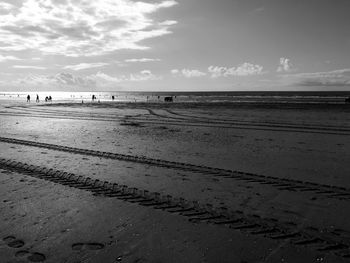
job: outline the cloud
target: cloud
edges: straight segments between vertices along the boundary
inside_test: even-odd
[[[144,50],[150,47],[140,42],[143,40],[158,37],[172,33],[170,27],[176,24],[176,21],[168,20],[157,22],[151,16],[161,9],[173,7],[178,3],[174,0],[159,0],[159,2],[148,2],[126,0],[110,1],[103,0],[85,1],[51,0],[25,0],[18,6],[14,6],[4,3],[0,6],[4,6],[0,15],[0,50],[7,51],[34,50],[49,54],[56,54],[70,56],[88,56],[99,55],[122,49]]]
[[[293,66],[290,61],[290,59],[282,57],[280,59],[280,63],[277,69],[277,72],[289,72],[294,71]]]
[[[75,76],[69,73],[59,73],[55,75],[42,75],[30,74],[23,78],[18,79],[12,82],[12,85],[28,88],[38,88],[42,87],[46,88],[69,87],[69,88],[74,87],[83,87],[94,86],[95,83],[86,78],[82,77]]]
[[[242,76],[259,75],[263,74],[263,67],[259,65],[255,64],[248,63],[246,62],[236,67],[226,68],[228,67],[211,66],[208,68],[208,72],[210,73],[212,78],[224,77],[235,76]]]
[[[21,60],[20,58],[12,56],[6,56],[0,55],[0,62],[8,61],[11,60],[16,61]]]
[[[125,82],[136,82],[153,80],[157,80],[161,79],[161,77],[153,74],[150,70],[143,70],[138,73],[134,73],[129,75],[122,75],[115,77],[106,74],[101,72],[99,72],[96,74],[90,75],[86,77],[88,79],[97,83],[102,83],[105,85],[116,83]]]
[[[144,70],[137,74],[130,74],[129,78],[125,79],[125,81],[137,81],[137,82],[141,81],[158,80],[162,79],[162,77],[160,76],[155,75],[149,70]]]
[[[0,2],[0,10],[5,11],[5,10],[7,11],[13,9],[14,7],[13,5],[5,2]]]
[[[111,76],[105,73],[99,71],[99,72],[85,76],[78,76],[70,73],[64,72],[53,75],[48,75],[30,74],[22,78],[20,78],[5,84],[8,86],[13,86],[23,88],[56,89],[76,89],[101,88],[112,88],[119,83],[148,81],[157,80],[161,79],[161,76],[154,75],[150,70],[144,70],[140,72],[128,75],[115,76]]]
[[[206,75],[206,73],[199,71],[201,70],[193,69],[184,69],[180,70],[176,69],[171,70],[171,72],[174,75],[179,75],[183,76],[187,78],[201,77]]]
[[[184,69],[181,71],[184,76],[188,78],[197,77],[205,76],[207,74],[196,69]]]
[[[291,85],[306,86],[330,86],[334,87],[341,86],[346,86],[350,85],[350,70],[349,68],[343,69],[325,72],[305,73],[283,75],[282,78]]]
[[[32,69],[43,70],[47,68],[45,67],[39,66],[25,65],[14,65],[11,67],[18,69]]]
[[[136,58],[134,59],[127,59],[124,61],[129,63],[142,62],[157,62],[161,61],[161,59],[155,58],[156,59],[152,58]]]
[[[81,64],[73,65],[68,65],[63,68],[66,69],[70,69],[76,71],[87,69],[101,67],[108,65],[110,65],[107,63],[79,63]]]
[[[177,21],[171,20],[168,20],[158,23],[159,26],[170,26],[178,24],[177,23]]]

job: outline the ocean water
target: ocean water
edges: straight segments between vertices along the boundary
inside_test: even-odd
[[[0,92],[0,100],[4,100],[25,101],[28,94],[31,96],[31,100],[35,101],[37,93],[41,101],[44,101],[46,96],[52,96],[54,102],[79,102],[83,101],[86,102],[91,101],[92,95],[102,102],[107,101],[112,101],[112,96],[115,96],[115,102],[163,102],[165,96],[173,96],[174,102],[181,103],[190,103],[231,103],[276,103],[331,104],[344,104],[346,98],[350,97],[350,92],[108,92],[51,92]]]

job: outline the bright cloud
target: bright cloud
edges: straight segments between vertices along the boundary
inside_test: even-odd
[[[174,69],[170,72],[174,75],[181,75],[187,78],[199,77],[204,76],[207,74],[196,69],[184,69],[180,70],[176,69]]]
[[[70,69],[76,71],[87,69],[101,67],[108,65],[110,65],[107,63],[79,63],[81,64],[73,65],[68,65],[63,68],[66,69]]]
[[[280,59],[280,63],[277,69],[277,72],[289,72],[293,71],[293,66],[290,61],[290,59],[282,57]]]
[[[148,2],[125,0],[114,1],[110,0],[79,1],[65,0],[25,0],[17,6],[3,3],[0,7],[4,7],[0,15],[0,50],[7,51],[33,50],[40,51],[46,54],[57,54],[69,56],[86,56],[99,55],[122,49],[131,49],[142,50],[150,48],[139,42],[143,40],[162,36],[171,33],[170,28],[177,21],[167,20],[161,23],[152,19],[151,15],[163,8],[170,8],[178,3],[174,0],[165,0],[158,2]]]
[[[40,66],[26,65],[14,65],[11,67],[18,69],[31,69],[44,70],[47,68],[45,67]]]
[[[17,58],[19,57],[10,56],[6,56],[0,55],[0,62],[2,62],[12,60],[17,61],[22,59]]]
[[[161,61],[161,59],[155,58],[156,59],[152,58],[136,58],[134,59],[127,59],[124,61],[129,63],[142,62],[157,62]]]
[[[159,26],[170,26],[178,24],[177,23],[177,21],[171,20],[168,20],[158,23]]]
[[[155,80],[159,80],[163,78],[160,76],[155,75],[149,70],[144,70],[137,74],[130,74],[130,75],[127,79],[126,77],[126,81],[144,81]]]
[[[240,65],[237,67],[231,67],[231,68],[215,66],[211,66],[208,68],[208,72],[210,73],[212,78],[224,77],[233,76],[242,76],[259,75],[263,74],[263,67],[259,65],[255,64],[247,63],[247,62]]]

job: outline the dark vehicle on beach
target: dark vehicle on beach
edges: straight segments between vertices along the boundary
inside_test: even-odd
[[[167,97],[165,97],[164,100],[166,102],[173,102],[173,97],[171,96]]]

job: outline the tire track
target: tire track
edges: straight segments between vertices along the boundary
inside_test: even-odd
[[[177,116],[182,117],[185,119],[190,120],[194,118],[196,119],[200,119],[210,121],[220,121],[229,123],[229,122],[250,123],[265,124],[269,124],[276,125],[274,124],[280,125],[278,124],[287,125],[295,125],[294,123],[286,122],[265,121],[261,122],[262,121],[257,121],[251,120],[247,121],[238,119],[215,119],[203,116],[198,116],[186,114],[179,113],[171,110],[165,109],[163,110],[167,112],[170,114]],[[326,128],[330,128],[334,129],[341,128],[350,131],[350,126],[338,125],[337,126],[331,125],[325,125],[314,123],[301,123],[300,125],[304,127],[316,127],[321,129]]]
[[[313,130],[318,131],[342,132],[350,132],[350,129],[328,126],[304,125],[297,125],[289,123],[280,123],[274,122],[276,123],[262,122],[251,121],[221,120],[213,120],[206,117],[206,121],[199,117],[199,119],[197,120],[185,118],[172,117],[155,113],[153,110],[149,109],[150,114],[163,118],[177,119],[185,121],[189,121],[197,123],[208,123],[217,124],[236,125],[252,127],[252,126],[257,127],[281,128],[290,129],[308,130],[313,131]]]
[[[133,162],[160,167],[185,171],[221,178],[228,180],[234,180],[244,182],[248,184],[255,184],[273,187],[280,191],[286,191],[302,193],[308,193],[325,198],[349,201],[350,199],[350,189],[348,188],[323,184],[319,184],[305,181],[268,176],[233,170],[223,169],[212,167],[179,162],[170,161],[159,159],[148,158],[146,157],[107,152],[79,148],[59,145],[25,140],[21,140],[12,138],[0,137],[0,142],[36,147],[76,154],[86,155],[129,162]]]
[[[198,127],[221,128],[248,130],[274,131],[281,132],[291,132],[317,134],[337,135],[350,136],[350,129],[319,128],[315,127],[284,125],[257,124],[251,123],[241,123],[235,122],[231,123],[218,121],[216,122],[190,120],[178,118],[176,119],[155,113],[148,116],[157,116],[159,119],[152,119],[135,116],[120,117],[96,116],[89,116],[76,114],[72,115],[67,115],[60,112],[50,114],[40,113],[38,112],[34,114],[27,110],[24,112],[18,112],[14,113],[10,112],[0,112],[0,115],[17,116],[37,118],[66,119],[82,120],[105,121],[124,121],[129,120],[136,121],[141,124],[169,125]]]
[[[272,218],[263,218],[258,215],[245,215],[239,211],[231,211],[226,207],[216,208],[209,204],[202,205],[197,201],[192,201],[157,192],[150,192],[146,190],[110,182],[106,181],[94,180],[88,177],[58,170],[49,169],[45,167],[37,166],[0,158],[0,169],[12,171],[66,186],[91,192],[95,195],[107,198],[114,198],[125,201],[185,217],[191,222],[199,223],[202,222],[219,226],[227,227],[234,230],[243,232],[250,235],[261,236],[279,241],[289,242],[295,246],[302,246],[307,248],[325,253],[330,253],[340,257],[350,259],[350,250],[346,240],[343,236],[331,232],[323,231],[313,227],[301,228],[294,224],[281,222]]]

